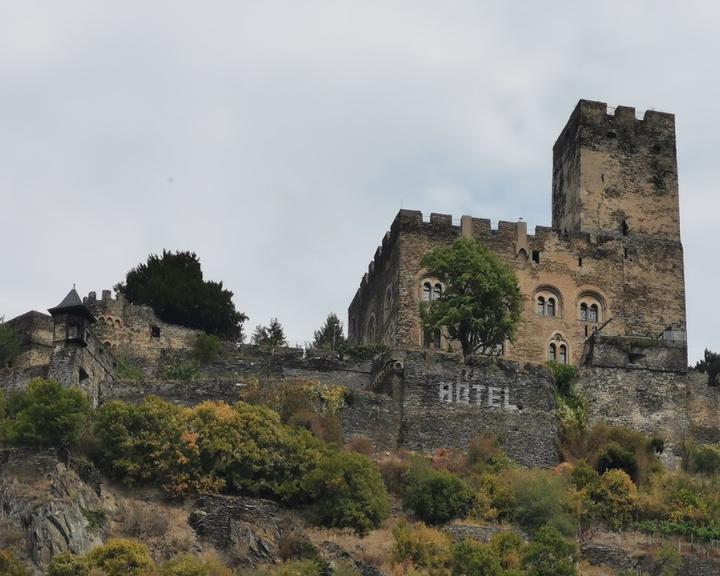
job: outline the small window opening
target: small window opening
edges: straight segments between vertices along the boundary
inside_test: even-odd
[[[539,298],[538,296],[537,307],[537,314],[541,315],[545,315],[545,300],[541,295]]]
[[[617,132],[614,130],[609,130],[607,133],[607,137],[611,139],[613,139],[617,137]]]
[[[74,339],[79,338],[80,329],[78,325],[74,324],[72,324],[68,326],[67,331],[67,339]]]
[[[578,260],[578,266],[581,267],[583,266],[583,261],[582,257],[579,257]]]
[[[624,248],[624,259],[628,259],[628,249],[626,248]]]
[[[586,325],[585,324],[584,329],[585,337],[588,337],[588,326]]]
[[[82,383],[89,378],[89,375],[82,367],[78,369],[79,382]]]
[[[562,344],[559,346],[560,356],[560,363],[563,364],[567,364],[568,359],[567,356],[567,349],[566,345]]]
[[[597,323],[599,320],[599,310],[597,305],[596,304],[592,304],[589,309],[588,312],[588,321],[591,322]]]
[[[536,250],[533,250],[532,253],[532,261],[537,264],[538,263],[540,262],[540,251]]]
[[[437,300],[441,297],[442,293],[442,286],[440,283],[436,283],[434,287],[433,286],[433,291],[432,300]]]
[[[623,219],[622,226],[622,234],[626,236],[629,232],[629,227],[626,221],[624,220]]]
[[[587,321],[588,317],[588,308],[587,304],[583,303],[581,303],[580,308],[580,317],[581,321]]]
[[[549,346],[549,360],[552,361],[556,361],[557,357],[557,348],[555,344],[551,343]]]
[[[159,326],[151,326],[151,337],[155,338],[159,338],[161,334],[161,330]]]
[[[547,316],[555,316],[556,312],[555,298],[549,298],[547,301]]]

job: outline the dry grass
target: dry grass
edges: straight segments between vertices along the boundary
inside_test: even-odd
[[[326,542],[331,542],[346,551],[354,560],[375,566],[385,574],[391,574],[393,569],[392,562],[392,552],[394,541],[392,530],[399,520],[391,517],[384,524],[382,528],[372,531],[366,537],[360,537],[350,530],[315,528],[307,529],[306,533],[310,541],[319,548]]]

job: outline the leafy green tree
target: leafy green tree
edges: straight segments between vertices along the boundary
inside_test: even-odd
[[[590,497],[596,505],[599,516],[607,522],[611,528],[618,530],[626,526],[632,521],[634,513],[638,505],[638,495],[637,488],[630,477],[624,471],[617,469],[611,469],[606,471],[590,489]]]
[[[452,576],[465,576],[469,575],[488,576],[505,576],[505,571],[501,565],[499,555],[490,546],[469,540],[465,540],[454,547],[453,551],[452,568]]]
[[[256,345],[269,346],[286,346],[287,342],[284,334],[284,330],[277,318],[272,318],[269,326],[257,325],[251,341]]]
[[[420,519],[431,524],[446,522],[454,518],[466,516],[474,501],[474,494],[468,485],[459,477],[446,470],[436,470],[423,462],[416,462],[405,475],[405,479],[402,491],[402,504],[405,509],[413,512]]]
[[[305,490],[309,498],[315,503],[313,507],[315,519],[318,523],[330,527],[348,527],[354,529],[358,534],[362,535],[379,526],[389,513],[389,499],[380,472],[374,463],[367,457],[360,454],[347,452],[333,452],[323,459],[317,468],[310,472],[305,481]]]
[[[523,564],[527,572],[527,576],[577,576],[577,571],[575,566],[577,558],[577,548],[575,544],[565,539],[557,529],[550,526],[544,526],[539,529],[531,543],[527,548],[523,556]]]
[[[509,509],[505,510],[505,515],[517,522],[524,528],[531,532],[535,532],[539,527],[545,524],[550,525],[565,534],[571,534],[575,525],[566,510],[569,506],[568,501],[568,483],[565,478],[547,470],[536,469],[512,471],[508,472],[505,476],[510,485],[511,499],[508,503]]]
[[[77,388],[66,388],[53,381],[40,379],[36,379],[29,384],[26,390],[16,392],[10,395],[7,404],[7,414],[3,426],[3,435],[9,443],[19,445],[69,447],[76,445],[89,425],[91,409],[90,401],[84,392]]]
[[[163,250],[162,256],[150,255],[146,263],[138,265],[127,273],[125,282],[114,286],[117,292],[123,294],[130,303],[149,305],[161,319],[167,322],[202,330],[210,334],[242,341],[243,336],[242,325],[247,318],[243,313],[236,311],[232,298],[232,292],[223,288],[222,282],[204,281],[199,259],[194,252],[173,252]]]
[[[2,322],[0,318],[0,368],[6,366],[20,351],[20,342],[16,335],[14,329],[10,326]]]
[[[720,375],[720,354],[711,351],[707,349],[704,352],[704,356],[702,360],[697,362],[695,368],[700,372],[708,374],[708,385],[719,385],[720,383],[719,379]]]
[[[666,545],[659,548],[654,557],[655,563],[655,568],[659,576],[675,576],[679,573],[682,566],[682,557],[677,549],[671,545]]]
[[[196,337],[193,343],[192,355],[195,360],[201,364],[209,364],[218,358],[222,351],[222,341],[216,336],[211,334],[201,333],[196,336]]]
[[[346,341],[344,336],[343,325],[335,313],[330,313],[327,317],[324,323],[319,330],[314,331],[314,338],[312,347],[319,350],[337,350],[345,345]]]
[[[469,239],[458,239],[451,246],[437,248],[422,257],[422,265],[439,278],[445,285],[443,293],[429,305],[424,302],[421,306],[421,315],[424,325],[432,329],[446,328],[450,336],[459,341],[466,356],[479,351],[486,354],[494,354],[505,341],[513,339],[521,311],[521,295],[516,276],[512,270],[480,243]]]

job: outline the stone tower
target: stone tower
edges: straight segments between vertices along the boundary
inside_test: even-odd
[[[110,352],[104,347],[91,330],[91,326],[96,320],[87,306],[83,303],[74,287],[58,306],[48,310],[53,319],[53,351],[48,370],[48,377],[66,386],[78,386],[88,394],[94,406],[98,404],[99,384],[114,378],[114,361]]]
[[[553,148],[552,227],[561,231],[629,235],[644,235],[680,242],[680,237],[677,170],[674,114],[646,111],[642,120],[637,119],[634,107],[617,106],[614,115],[609,115],[606,103],[580,100]]]

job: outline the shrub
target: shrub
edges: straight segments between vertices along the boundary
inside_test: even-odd
[[[577,368],[569,364],[563,364],[556,362],[549,362],[548,365],[554,377],[557,390],[560,395],[567,398],[571,396],[575,393],[574,388],[574,383],[576,382],[578,374]]]
[[[686,452],[685,460],[686,462],[686,469],[691,472],[704,475],[714,475],[720,472],[720,450],[716,447],[708,445],[697,445],[693,442],[687,444],[685,448]]]
[[[141,368],[133,363],[125,356],[120,355],[116,357],[115,366],[115,374],[118,379],[139,380],[144,377],[144,373]]]
[[[195,491],[216,492],[225,489],[275,497],[287,500],[302,496],[303,478],[320,460],[324,448],[309,433],[284,426],[276,413],[264,407],[238,403],[233,406],[220,402],[205,402],[192,408],[182,408],[154,397],[149,397],[135,407],[118,401],[106,404],[97,413],[95,431],[99,446],[97,460],[106,469],[129,484],[155,482],[173,496]]]
[[[511,499],[504,503],[504,508],[500,509],[501,515],[519,523],[522,527],[534,533],[541,526],[547,524],[565,534],[571,534],[574,528],[574,523],[567,511],[569,507],[568,484],[566,478],[549,471],[537,469],[513,471],[504,475],[501,479],[507,481],[510,487]]]
[[[601,474],[609,470],[615,469],[624,471],[629,477],[636,480],[638,475],[638,465],[635,453],[623,448],[615,442],[611,442],[598,456],[596,464],[596,470]]]
[[[65,552],[55,556],[48,566],[47,576],[89,576],[90,572],[90,562],[83,556],[78,556],[69,552]]]
[[[237,572],[238,576],[323,576],[322,567],[311,560],[298,560],[296,561],[285,562],[281,564],[272,566],[266,565],[253,570],[249,570],[245,571],[241,570]]]
[[[467,467],[475,471],[481,471],[488,470],[494,472],[499,472],[506,469],[510,466],[510,460],[500,447],[500,441],[497,435],[487,433],[475,437],[471,441],[468,447],[467,458]]]
[[[186,381],[192,381],[197,376],[199,369],[198,362],[194,361],[186,361],[171,365],[172,366],[165,366],[162,371],[162,377],[166,379]]]
[[[104,576],[145,576],[147,572],[154,568],[154,564],[146,546],[136,541],[121,539],[110,539],[104,545],[90,551],[86,556],[91,568],[98,568]]]
[[[378,463],[378,466],[385,485],[390,492],[398,495],[402,492],[402,488],[405,476],[411,465],[408,461],[396,453],[383,457]]]
[[[374,448],[372,440],[366,436],[362,435],[353,436],[348,442],[345,449],[367,456],[372,456],[374,452]]]
[[[157,537],[165,535],[168,529],[169,523],[167,516],[140,503],[132,502],[127,502],[124,508],[124,515],[122,525],[122,532],[128,536],[144,540],[150,537]]]
[[[574,543],[567,541],[558,530],[550,526],[543,526],[537,532],[534,539],[527,548],[523,556],[522,562],[527,572],[527,576],[576,576],[575,564],[577,557],[577,548]]]
[[[193,342],[192,353],[193,358],[202,365],[208,364],[216,360],[220,355],[222,351],[222,342],[220,338],[211,334],[207,334],[203,332],[196,335],[196,336]]]
[[[451,558],[451,542],[449,536],[420,522],[413,525],[403,522],[393,529],[394,542],[393,553],[393,559],[397,562],[410,562],[419,567],[435,569],[449,566]]]
[[[455,518],[464,516],[469,512],[474,500],[474,496],[468,485],[461,479],[455,475],[445,470],[435,470],[423,462],[418,461],[406,472],[402,493],[402,501],[404,509],[411,511],[420,519],[431,524],[445,522]]]
[[[677,549],[673,546],[666,545],[658,549],[654,556],[656,572],[660,576],[676,576],[679,572],[682,565],[682,558]]]
[[[500,558],[501,566],[508,571],[507,576],[511,576],[514,572],[510,571],[519,571],[521,567],[521,559],[526,547],[524,539],[517,533],[513,531],[504,531],[494,534],[491,538],[490,545],[496,552]]]
[[[594,485],[599,480],[599,475],[596,470],[592,467],[583,459],[575,463],[570,474],[570,478],[572,482],[578,490]]]
[[[318,557],[318,553],[315,547],[309,539],[304,534],[293,531],[284,533],[279,542],[278,547],[279,556],[284,561],[302,559],[307,559],[316,560]]]
[[[463,576],[476,574],[484,576],[505,576],[505,571],[501,565],[499,556],[494,549],[487,545],[475,542],[469,540],[465,540],[453,548],[452,561],[452,576]]]
[[[607,522],[614,529],[619,529],[629,524],[637,507],[638,498],[637,489],[631,479],[624,471],[616,469],[609,469],[601,476],[599,481],[590,491],[590,497],[596,503],[599,516]]]
[[[0,550],[0,574],[3,576],[31,576],[30,570],[16,558],[10,550],[4,549],[6,550]]]
[[[91,410],[90,402],[84,392],[77,388],[66,388],[53,381],[37,379],[31,382],[26,390],[13,393],[10,397],[7,406],[7,416],[4,423],[4,436],[10,443],[19,445],[67,447],[76,445],[88,427]]]
[[[310,472],[305,480],[305,489],[309,497],[315,502],[314,515],[317,522],[328,527],[348,527],[354,529],[358,534],[365,535],[370,529],[377,528],[389,513],[389,505],[387,493],[378,469],[370,459],[362,455],[344,452],[334,452],[324,458],[316,469]]]
[[[158,572],[158,576],[233,576],[233,572],[218,560],[214,558],[204,557],[198,557],[185,554],[175,557],[162,565]]]

